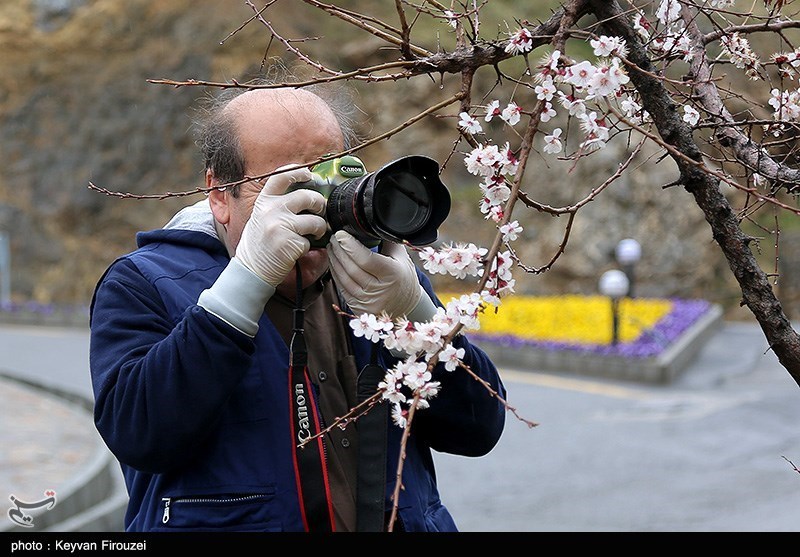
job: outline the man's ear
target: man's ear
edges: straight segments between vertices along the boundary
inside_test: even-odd
[[[205,175],[205,182],[208,193],[209,201],[211,209],[216,221],[223,225],[227,225],[230,219],[229,197],[225,189],[217,188],[220,184],[211,169],[207,169]]]

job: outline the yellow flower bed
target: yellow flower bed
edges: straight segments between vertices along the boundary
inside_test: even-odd
[[[612,312],[610,299],[599,295],[593,296],[570,295],[537,297],[513,295],[503,300],[496,313],[494,307],[488,305],[480,319],[480,333],[487,335],[512,335],[520,339],[573,344],[606,345],[612,342]],[[645,331],[651,328],[672,310],[672,302],[664,299],[623,298],[618,305],[618,342],[634,341]],[[455,295],[445,295],[440,298],[445,302]]]

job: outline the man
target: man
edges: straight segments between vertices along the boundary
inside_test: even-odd
[[[361,530],[359,480],[374,473],[376,466],[358,465],[360,421],[324,433],[320,467],[310,473],[303,462],[314,450],[296,448],[293,413],[329,425],[357,404],[358,371],[372,361],[387,370],[398,361],[390,352],[354,335],[333,305],[355,314],[385,312],[414,321],[428,321],[439,303],[427,278],[417,270],[403,246],[385,242],[379,252],[369,250],[349,234],[339,231],[324,249],[310,249],[310,238],[320,238],[326,231],[323,195],[308,188],[285,192],[291,183],[309,180],[311,171],[300,166],[345,149],[350,132],[345,120],[319,95],[302,89],[254,89],[221,103],[210,112],[200,143],[205,157],[207,197],[177,214],[163,229],[137,234],[138,249],[114,261],[99,282],[92,301],[90,363],[95,399],[95,425],[121,464],[130,498],[124,526],[129,531],[243,530],[247,531]],[[431,450],[476,457],[488,453],[501,437],[505,413],[503,405],[469,374],[446,371],[440,363],[433,375],[443,386],[428,408],[416,413],[406,449],[395,531],[453,531],[457,527],[438,496]],[[295,306],[303,309],[311,393],[289,394],[290,344]],[[378,529],[385,529],[392,506],[402,429],[390,423],[380,474],[383,490]],[[505,395],[497,371],[485,354],[460,335],[453,344],[466,350],[464,361],[495,390]],[[288,166],[293,169],[259,180],[244,180],[269,174]],[[303,407],[290,408],[297,398]]]

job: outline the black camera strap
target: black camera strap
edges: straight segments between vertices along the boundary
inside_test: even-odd
[[[304,336],[304,310],[302,302],[302,281],[299,261],[296,265],[297,281],[296,305],[293,314],[293,330],[290,345],[289,382],[290,419],[295,473],[300,509],[306,531],[317,532],[335,532],[334,518],[323,436],[319,435],[321,428],[320,415],[312,385],[308,368],[308,354]]]
[[[372,407],[363,415],[358,418],[357,425],[359,439],[358,446],[357,517],[357,532],[379,532],[385,529],[386,458],[388,419],[388,403],[382,401]],[[362,369],[358,377],[357,400],[359,404],[368,399],[376,393],[378,384],[385,376],[385,370],[377,364],[377,345],[373,344],[371,362]]]

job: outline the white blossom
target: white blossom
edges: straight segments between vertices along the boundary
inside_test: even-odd
[[[450,10],[445,10],[444,13],[446,19],[448,23],[453,29],[456,29],[457,25],[458,14]]]
[[[561,152],[562,148],[562,144],[559,138],[562,133],[562,128],[555,128],[551,134],[545,136],[544,140],[545,144],[543,148],[544,152],[550,154],[556,154]]]
[[[589,85],[596,70],[596,69],[589,61],[583,61],[566,68],[566,73],[564,77],[564,81],[579,90],[585,89]]]
[[[627,47],[624,39],[620,37],[603,35],[597,39],[593,39],[589,42],[593,48],[594,54],[599,57],[607,57],[612,55],[621,57],[625,57],[627,54]]]
[[[495,116],[499,116],[501,113],[501,109],[499,108],[500,104],[499,100],[492,100],[486,108],[486,114],[484,120],[489,123]]]
[[[407,417],[408,411],[402,408],[402,406],[398,403],[394,403],[392,407],[391,416],[392,420],[394,424],[401,428],[405,428],[407,424]]]
[[[545,102],[545,106],[541,113],[541,118],[540,116],[542,122],[547,122],[557,115],[557,113],[550,102]]]
[[[511,100],[501,114],[501,118],[507,123],[512,126],[516,124],[520,121],[521,108]]]
[[[737,32],[726,35],[723,35],[720,41],[723,51],[727,53],[732,63],[739,69],[744,69],[746,74],[752,79],[757,79],[760,62],[757,55],[752,51],[749,41]]]
[[[458,126],[463,130],[471,134],[475,134],[482,133],[482,127],[478,120],[466,112],[461,112],[459,115],[460,118]]]
[[[699,112],[693,107],[689,105],[684,105],[683,108],[684,111],[683,120],[688,123],[692,126],[695,126],[699,122],[700,116]]]
[[[505,52],[515,55],[518,54],[524,54],[531,51],[533,46],[532,43],[532,34],[526,28],[521,28],[514,33],[510,35],[510,39],[505,48]]]
[[[656,17],[666,28],[680,20],[680,12],[681,8],[679,0],[662,0],[656,11]]]
[[[535,86],[534,90],[539,100],[551,101],[556,91],[556,87],[551,77],[547,76],[540,84]]]
[[[518,221],[514,220],[501,226],[499,229],[504,241],[508,242],[517,240],[519,233],[523,232],[523,227],[519,225]]]

